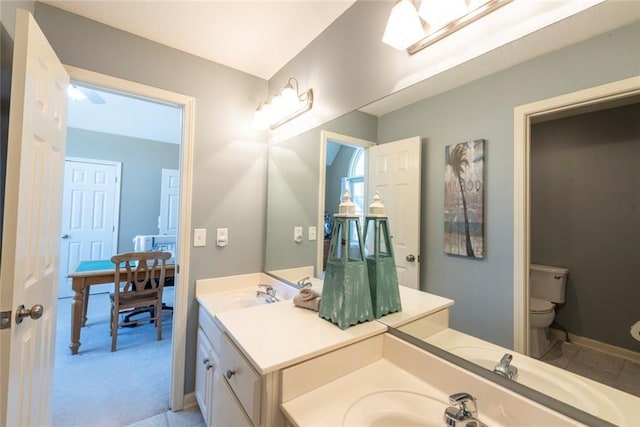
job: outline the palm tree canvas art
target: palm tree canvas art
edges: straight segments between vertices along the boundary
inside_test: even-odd
[[[476,258],[484,258],[485,251],[484,238],[484,146],[485,140],[481,139],[447,146],[445,150],[445,198],[444,249],[445,253]]]

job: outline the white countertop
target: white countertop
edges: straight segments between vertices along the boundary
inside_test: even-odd
[[[399,326],[449,307],[455,303],[451,300],[405,287],[400,288],[402,311],[384,316],[379,320],[354,325],[344,330],[327,320],[320,318],[317,312],[295,306],[291,300],[297,291],[262,273],[251,274],[199,280],[196,285],[196,299],[216,320],[219,325],[243,351],[260,373],[265,374],[275,371],[378,334],[384,333],[388,326]],[[255,296],[258,283],[267,283],[277,288],[277,296],[282,300],[278,303],[266,304]],[[321,293],[323,284],[321,280],[312,278],[313,289]],[[289,293],[286,288],[294,291]]]
[[[318,316],[318,312],[297,307],[290,301],[283,301],[278,303],[256,306],[238,310],[227,311],[216,314],[217,321],[222,328],[243,351],[260,373],[264,375],[369,337],[387,331],[385,325],[375,321],[358,324],[342,330],[336,325]]]
[[[438,296],[425,292],[401,286],[400,287],[400,292],[402,311],[389,314],[377,320],[391,327],[398,327],[454,305],[454,300]]]

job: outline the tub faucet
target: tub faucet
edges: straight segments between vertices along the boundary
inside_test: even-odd
[[[492,371],[507,378],[516,381],[518,374],[518,369],[514,366],[510,366],[510,362],[512,361],[512,355],[508,353],[505,353],[500,361],[494,368]]]
[[[451,405],[457,405],[453,406],[447,407],[443,418],[446,426],[453,427],[461,426],[468,427],[487,427],[485,423],[480,422],[475,398],[468,393],[456,393],[449,396],[449,401]]]
[[[259,284],[258,287],[264,289],[264,291],[258,290],[256,292],[256,297],[258,298],[264,295],[266,303],[270,303],[279,302],[279,300],[276,296],[276,291],[271,285],[265,284]]]
[[[309,277],[308,276],[301,279],[296,282],[295,287],[300,290],[301,289],[306,287],[310,287],[313,285],[312,284],[309,279],[311,278]]]

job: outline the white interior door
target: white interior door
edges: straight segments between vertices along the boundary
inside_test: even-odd
[[[176,235],[179,219],[179,200],[180,178],[179,170],[169,169],[162,169],[161,197],[160,208],[160,213],[158,221],[159,234],[164,235]]]
[[[66,277],[67,272],[75,268],[80,261],[107,259],[117,252],[117,244],[121,163],[96,160],[67,158],[65,165],[64,185],[62,211],[62,226],[60,244],[60,264],[58,294],[59,298],[72,296],[71,280]],[[91,293],[102,292],[112,289],[112,285],[91,286]]]
[[[0,397],[0,425],[21,426],[51,425],[50,402],[51,398],[53,354],[56,313],[56,291],[59,264],[58,259],[63,170],[66,135],[68,75],[33,18],[28,12],[18,9],[15,31],[7,162],[5,212],[3,228],[2,257],[0,267],[1,293],[1,310],[12,310],[10,329],[1,329]],[[15,320],[19,306],[24,306],[34,318],[26,317],[20,324]],[[8,295],[12,301],[10,307],[6,303]]]
[[[410,288],[419,289],[420,217],[421,159],[421,141],[419,136],[380,145],[368,148],[368,197],[372,198],[376,191],[380,194],[388,215],[399,284]]]

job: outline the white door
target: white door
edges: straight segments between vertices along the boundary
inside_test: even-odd
[[[96,160],[67,158],[65,165],[64,185],[62,211],[62,225],[60,245],[60,264],[58,294],[59,298],[72,296],[71,280],[66,277],[67,272],[75,268],[80,261],[107,259],[117,252],[117,241],[119,202],[120,163]],[[112,285],[91,286],[91,293],[102,292],[112,289]]]
[[[169,169],[162,169],[161,192],[160,213],[158,223],[159,235],[176,235],[179,218],[179,199],[180,177],[179,170]]]
[[[420,216],[421,160],[421,142],[420,137],[413,137],[408,139],[377,145],[368,149],[368,196],[371,197],[378,191],[388,214],[399,284],[415,289],[419,289]]]
[[[33,18],[28,12],[18,9],[15,31],[7,162],[5,212],[3,228],[2,257],[0,266],[1,294],[0,310],[12,310],[10,329],[1,329],[0,397],[0,425],[16,426],[49,425],[51,421],[50,405],[52,385],[53,350],[55,337],[56,301],[59,262],[58,258],[64,157],[66,135],[68,75]],[[27,317],[20,323],[16,322],[17,308],[22,305],[31,312],[36,318],[41,304],[41,316],[38,320]],[[11,305],[4,303],[10,296],[12,300]]]

